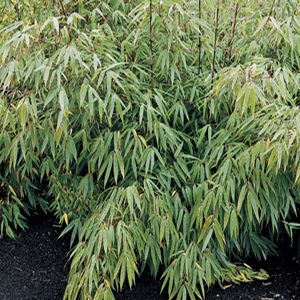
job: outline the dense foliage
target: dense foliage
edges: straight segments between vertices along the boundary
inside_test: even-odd
[[[162,281],[171,299],[202,298],[206,286],[227,281],[239,282],[266,277],[263,271],[257,272],[241,262],[239,258],[254,254],[259,260],[276,251],[275,242],[285,229],[292,237],[299,201],[300,159],[300,111],[299,107],[300,61],[300,7],[297,0],[280,1],[236,0],[147,0],[65,1],[3,0],[0,4],[1,15],[0,28],[0,234],[13,237],[15,229],[26,226],[25,216],[35,209],[51,210],[66,226],[64,233],[70,232],[72,246],[71,267],[64,299],[113,299],[113,291],[118,291],[127,283],[132,287],[138,275],[147,267],[154,276],[162,276]]]

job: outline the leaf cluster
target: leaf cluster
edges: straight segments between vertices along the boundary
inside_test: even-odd
[[[38,207],[53,211],[59,220],[67,225],[63,234],[71,233],[71,267],[64,299],[114,299],[113,292],[121,290],[126,283],[132,288],[137,277],[147,268],[157,277],[163,267],[162,288],[167,289],[170,299],[198,299],[204,297],[206,288],[217,282],[244,282],[267,277],[265,271],[253,271],[248,265],[234,262],[252,254],[261,259],[276,251],[275,243],[285,229],[293,237],[299,205],[300,151],[299,69],[300,65],[300,18],[297,0],[282,1],[274,6],[274,1],[151,0],[61,1],[6,1],[0,7],[5,15],[0,25],[0,234],[14,237],[14,229],[26,227],[25,216]]]

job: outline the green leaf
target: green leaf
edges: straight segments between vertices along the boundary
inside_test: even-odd
[[[208,232],[204,240],[203,244],[202,249],[201,251],[203,252],[206,248],[207,247],[212,236],[213,230],[213,228],[211,228]]]

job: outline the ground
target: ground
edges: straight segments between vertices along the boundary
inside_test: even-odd
[[[67,280],[68,268],[67,262],[68,258],[69,244],[67,239],[58,239],[61,229],[52,217],[35,216],[30,222],[30,228],[24,232],[18,234],[17,239],[13,240],[6,238],[0,240],[0,300],[61,300]],[[270,279],[266,281],[258,281],[247,284],[229,286],[224,290],[216,286],[210,289],[207,294],[207,300],[219,299],[226,300],[246,299],[271,300],[271,299],[300,300],[300,269],[293,251],[291,250],[286,250],[282,252],[280,257],[271,259],[267,262],[261,263],[257,266],[262,267],[270,273]],[[151,278],[147,273],[137,280],[137,286],[132,290],[125,289],[116,296],[118,300],[126,299],[143,300],[160,300],[167,299],[166,294],[160,295],[160,282]]]

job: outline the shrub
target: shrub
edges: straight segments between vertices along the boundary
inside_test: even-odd
[[[4,16],[0,24],[0,87],[1,91],[0,106],[0,184],[1,235],[13,236],[16,228],[26,226],[25,216],[38,207],[53,211],[59,220],[67,224],[63,233],[71,232],[72,260],[65,299],[109,299],[127,283],[132,287],[138,275],[147,267],[155,277],[163,267],[162,281],[171,299],[202,298],[207,286],[225,281],[239,282],[266,277],[265,272],[252,270],[248,265],[234,262],[245,256],[255,255],[259,260],[276,251],[275,242],[285,228],[291,236],[297,226],[296,217],[299,198],[300,162],[299,150],[300,131],[299,90],[300,18],[298,0],[276,1],[149,0],[145,1],[108,0],[104,1],[9,1],[0,4]]]

